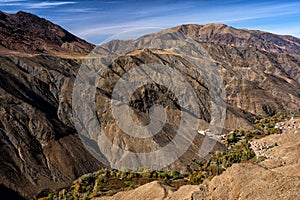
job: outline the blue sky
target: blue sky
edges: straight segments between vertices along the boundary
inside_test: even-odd
[[[76,35],[92,43],[98,44],[110,37],[117,34],[116,38],[123,39],[120,33],[125,32],[135,35],[131,30],[138,29],[135,34],[137,35],[160,29],[164,29],[182,24],[193,23],[199,24],[214,23],[224,23],[239,28],[257,29],[282,34],[288,34],[300,37],[300,1],[256,1],[258,0],[246,1],[232,0],[226,1],[212,0],[208,1],[194,0],[179,1],[173,0],[153,0],[149,1],[115,0],[50,0],[46,1],[28,0],[0,0],[0,10],[10,13],[14,13],[21,10],[33,13],[50,20],[66,29]]]

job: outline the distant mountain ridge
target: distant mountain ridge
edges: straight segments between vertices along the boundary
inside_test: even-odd
[[[233,47],[244,48],[252,48],[272,53],[279,53],[288,54],[296,56],[300,56],[300,39],[296,37],[289,35],[279,35],[263,31],[257,30],[239,29],[223,24],[216,24],[212,23],[210,24],[201,25],[195,24],[186,24],[180,25],[169,29],[163,30],[175,31],[183,34],[190,37],[196,41],[209,43],[216,44],[221,45],[219,44],[228,45]],[[119,49],[124,44],[133,41],[131,40],[113,40],[103,45],[108,49],[114,51],[114,48]],[[144,40],[148,35],[142,36],[139,40]]]
[[[273,53],[285,53],[293,55],[300,55],[300,39],[289,35],[278,35],[258,30],[239,29],[223,24],[208,24],[204,25],[190,24],[174,27],[173,29],[188,35],[194,39],[201,42],[209,42],[218,44],[222,44],[231,45],[237,47],[254,47],[261,50]]]

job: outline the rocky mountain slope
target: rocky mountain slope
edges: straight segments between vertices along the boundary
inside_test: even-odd
[[[265,159],[256,165],[250,164],[235,164],[223,174],[215,178],[210,182],[203,184],[202,191],[195,194],[195,199],[238,199],[236,198],[245,199],[299,199],[300,197],[299,191],[300,187],[299,164],[300,164],[299,155],[300,136],[299,132],[300,128],[300,119],[288,121],[286,125],[282,126],[284,133],[279,135],[271,135],[251,143],[254,150],[258,148],[262,150],[255,151],[258,157],[262,157]],[[293,123],[293,129],[289,124]]]
[[[263,160],[255,164],[245,163],[235,164],[229,168],[222,174],[213,178],[211,181],[207,181],[200,185],[186,185],[181,187],[177,190],[162,182],[153,182],[149,183],[130,191],[120,192],[111,197],[93,198],[101,200],[133,199],[152,199],[171,200],[180,199],[184,200],[191,199],[195,200],[208,199],[222,199],[226,200],[241,199],[299,199],[300,181],[299,167],[300,163],[299,157],[300,133],[300,119],[291,120],[281,126],[283,130],[283,134],[275,135],[271,135],[252,142],[252,148],[257,149],[256,153],[257,157],[263,157]]]
[[[85,148],[77,135],[72,116],[72,89],[79,68],[87,54],[94,46],[74,36],[60,27],[29,13],[21,12],[10,14],[0,12],[0,19],[0,130],[0,160],[1,176],[0,185],[18,192],[23,196],[29,199],[44,191],[64,187],[80,175],[97,170],[103,166]],[[219,69],[225,85],[227,103],[226,129],[239,128],[253,129],[252,122],[257,118],[280,112],[298,111],[300,104],[300,64],[298,47],[299,39],[287,36],[279,36],[267,34],[267,38],[275,37],[268,47],[263,32],[261,37],[252,36],[252,32],[248,30],[249,40],[240,39],[236,41],[231,38],[238,38],[238,33],[231,35],[225,34],[217,27],[221,25],[211,25],[214,33],[222,32],[222,39],[204,40],[201,35],[209,34],[200,26],[189,25],[166,30],[162,32],[145,36],[134,41],[111,41],[98,49],[101,55],[112,53],[120,54],[106,70],[106,74],[97,86],[96,106],[98,119],[103,127],[107,127],[105,133],[111,141],[126,149],[139,152],[149,152],[166,145],[175,137],[181,110],[178,106],[173,94],[164,87],[151,84],[140,88],[131,99],[130,106],[134,111],[132,118],[140,124],[147,124],[149,120],[149,110],[153,104],[162,103],[170,117],[160,133],[149,139],[139,139],[127,135],[118,128],[111,113],[108,103],[112,94],[112,89],[119,77],[133,68],[142,64],[156,63],[166,67],[172,67],[180,72],[196,90],[197,96],[200,100],[199,106],[201,113],[199,129],[205,130],[210,122],[211,104],[208,85],[195,69],[191,62],[175,52],[173,48],[157,50],[146,45],[156,36],[168,38],[172,34],[178,37],[199,37],[196,42],[202,48],[188,47],[185,51],[196,50],[199,55],[209,55],[213,62]],[[203,135],[198,134],[187,151],[169,168],[184,170],[193,158],[197,158],[201,144],[204,139]],[[223,149],[224,145],[217,143],[215,149]],[[203,76],[206,67],[202,67]],[[243,33],[247,31],[234,29]]]
[[[225,87],[227,98],[227,120],[224,126],[229,129],[250,127],[254,118],[261,116],[272,115],[278,112],[298,112],[299,106],[300,90],[300,66],[299,53],[296,48],[291,50],[290,54],[274,52],[271,47],[263,49],[254,46],[260,44],[269,44],[263,39],[252,36],[252,31],[240,30],[224,25],[218,25],[210,24],[205,26],[195,25],[185,25],[144,36],[136,40],[129,40],[125,41],[115,40],[107,43],[102,46],[113,52],[120,53],[131,51],[133,47],[139,49],[151,44],[158,37],[166,36],[171,34],[176,37],[186,37],[196,39],[201,47],[201,51],[206,52],[209,56],[219,68]],[[245,40],[246,45],[241,45],[239,42],[233,43],[228,40],[205,40],[207,33],[208,26],[217,35],[221,35],[226,38],[226,34],[223,35],[221,27],[236,33],[232,35],[228,38],[238,38],[244,35],[239,36],[239,32],[247,32],[251,40]],[[279,36],[268,33],[271,40],[278,41],[274,38],[285,38],[285,36]],[[297,37],[292,40],[297,42]],[[294,43],[298,47],[300,43]],[[275,42],[274,45],[279,45]],[[286,45],[289,46],[287,41]]]
[[[1,112],[0,117],[0,141],[1,145],[0,152],[1,168],[0,172],[1,176],[1,184],[19,192],[24,196],[29,197],[49,188],[63,187],[80,175],[97,170],[101,167],[98,161],[89,154],[82,144],[76,133],[71,121],[70,101],[69,96],[72,91],[72,79],[79,64],[72,60],[48,56],[24,57],[5,57],[1,56],[0,61],[1,71],[0,75],[1,79],[0,84],[0,108]]]
[[[71,34],[57,25],[31,14],[20,11],[15,14],[0,13],[0,103],[0,139],[1,180],[0,182],[1,188],[8,188],[18,192],[23,196],[29,199],[48,189],[64,187],[77,177],[83,174],[97,170],[102,166],[85,148],[78,137],[75,129],[72,124],[72,119],[70,107],[73,81],[81,62],[81,58],[91,51],[94,46]],[[76,59],[69,59],[61,57],[76,57]],[[0,189],[4,192],[10,190]]]
[[[73,35],[59,26],[52,23],[46,20],[32,14],[21,11],[15,14],[11,14],[5,13],[0,11],[0,53],[11,54],[15,53],[20,54],[20,53],[31,54],[37,54],[46,53],[54,55],[77,55],[86,54],[90,52],[95,46]]]

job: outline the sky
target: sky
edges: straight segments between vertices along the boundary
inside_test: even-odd
[[[253,0],[249,1],[231,0],[187,0],[183,1],[169,0],[153,0],[149,1],[145,0],[138,1],[128,0],[51,0],[44,1],[32,0],[0,0],[0,10],[9,13],[15,13],[20,10],[32,13],[49,20],[61,26],[70,32],[94,44],[98,44],[111,39],[127,39],[131,37],[135,37],[162,29],[168,28],[183,24],[192,24],[223,23],[238,28],[243,28],[268,31],[278,34],[286,34],[300,37],[300,1],[263,1]]]

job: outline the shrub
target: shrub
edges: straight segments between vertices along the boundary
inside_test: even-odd
[[[129,186],[133,183],[130,181],[124,181],[124,183],[128,186]]]
[[[54,198],[55,193],[51,192],[51,194],[50,192],[46,198],[48,200],[53,200]]]

